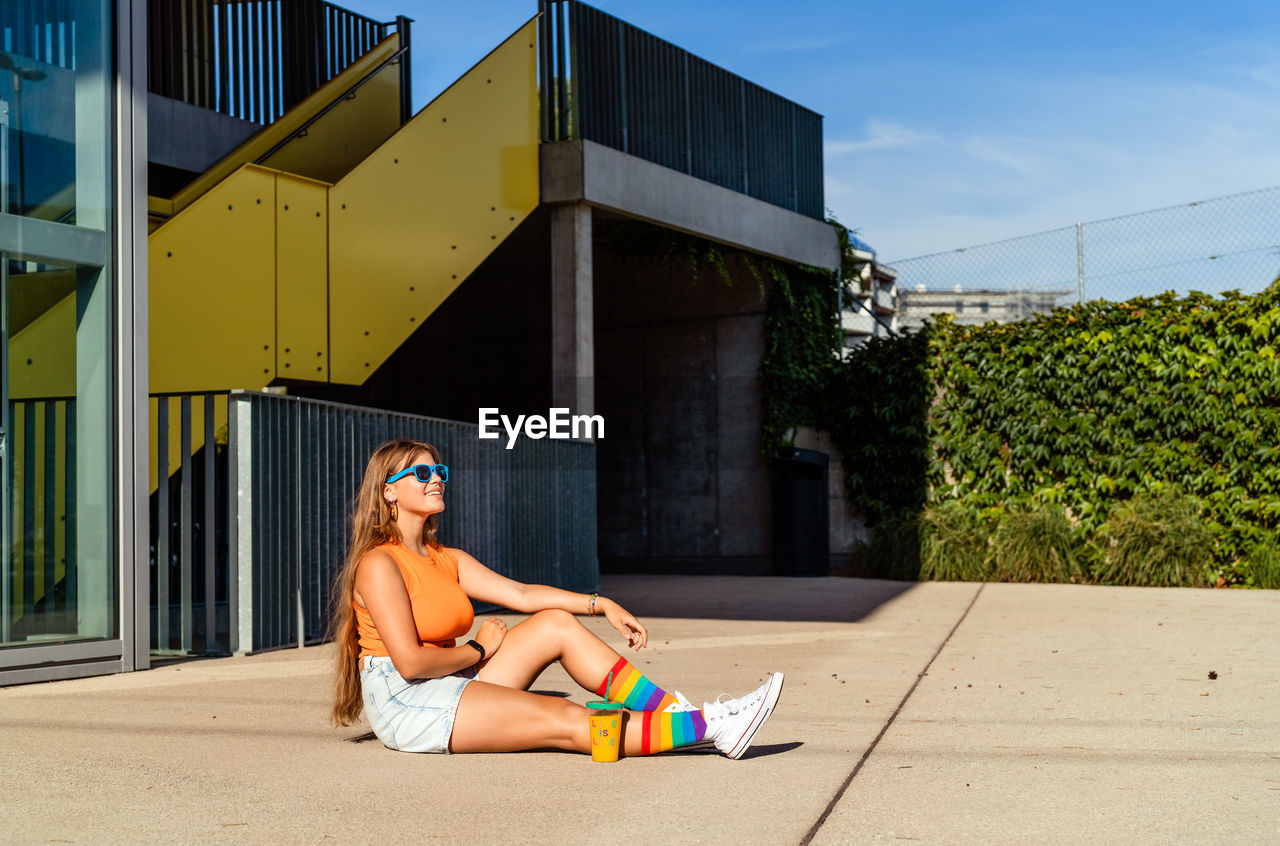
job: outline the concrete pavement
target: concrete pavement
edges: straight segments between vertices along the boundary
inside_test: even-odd
[[[331,678],[328,647],[180,663],[141,673],[0,689],[0,842],[399,843],[857,843],[904,840],[935,842],[1275,843],[1280,840],[1280,596],[1279,592],[945,583],[906,584],[850,579],[647,576],[606,576],[602,589],[641,617],[650,630],[650,648],[633,661],[659,684],[680,689],[696,702],[754,689],[769,671],[783,670],[787,679],[778,708],[740,762],[705,753],[671,754],[607,765],[559,752],[424,757],[387,751],[362,728],[332,729],[327,724]],[[535,690],[589,699],[555,666],[534,685]],[[613,644],[618,641],[600,618],[584,621]]]

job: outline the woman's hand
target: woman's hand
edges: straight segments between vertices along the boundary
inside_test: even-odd
[[[491,657],[499,648],[504,639],[507,632],[507,627],[504,621],[495,617],[485,619],[477,632],[475,638],[485,650],[485,658]]]
[[[604,615],[611,626],[617,630],[635,651],[647,645],[647,630],[635,617],[614,601],[605,597],[598,597],[597,606]]]

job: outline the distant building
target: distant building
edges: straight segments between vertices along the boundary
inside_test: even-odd
[[[1050,312],[1062,298],[1072,292],[1064,290],[1011,290],[1007,291],[977,290],[965,291],[960,284],[951,289],[928,289],[921,283],[910,290],[905,289],[897,292],[898,311],[896,317],[901,330],[919,329],[929,317],[940,314],[952,314],[956,323],[964,325],[978,325],[989,322],[1004,323],[1018,321],[1036,313]]]
[[[899,296],[896,284],[897,273],[893,268],[877,263],[875,249],[849,233],[849,255],[855,259],[855,270],[848,282],[854,289],[854,300],[843,304],[841,319],[844,347],[847,351],[860,346],[872,337],[885,337],[901,330],[899,319]]]

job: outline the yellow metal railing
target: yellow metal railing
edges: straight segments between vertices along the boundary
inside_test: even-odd
[[[148,208],[153,229],[189,206],[244,165],[252,163],[273,164],[270,159],[277,157],[296,172],[310,175],[311,169],[320,168],[330,172],[352,166],[397,129],[400,123],[399,75],[377,72],[400,52],[399,36],[394,35],[385,39],[374,48],[277,120],[256,133],[221,159],[171,198],[148,197]],[[325,127],[315,128],[336,102],[347,96],[361,104],[359,110],[349,109],[347,119],[336,129],[348,133],[346,139],[329,137]],[[310,137],[314,128],[317,136],[302,154],[280,155],[302,131]],[[361,84],[375,74],[375,84]]]

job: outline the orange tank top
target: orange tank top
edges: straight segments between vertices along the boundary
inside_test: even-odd
[[[428,556],[420,556],[400,544],[386,544],[377,548],[390,554],[401,572],[408,594],[419,640],[424,646],[451,647],[457,643],[455,639],[469,632],[474,620],[473,607],[458,583],[458,562],[452,554],[441,546],[428,547]],[[367,609],[359,607],[353,600],[361,656],[390,657],[380,637]]]

